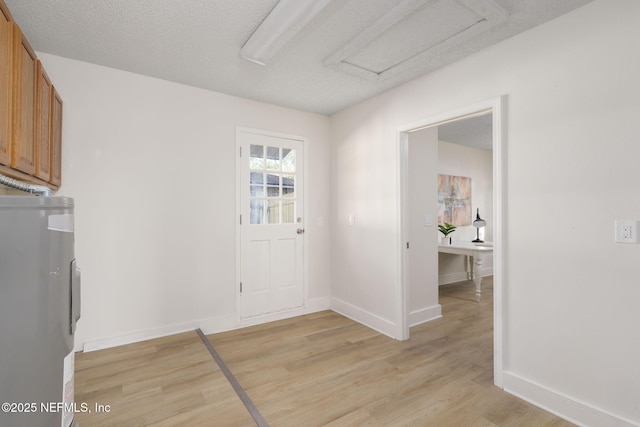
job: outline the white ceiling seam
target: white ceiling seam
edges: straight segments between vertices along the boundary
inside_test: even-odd
[[[264,66],[267,62],[308,24],[331,0],[280,0],[247,40],[240,50],[240,56],[244,59]]]
[[[444,52],[469,39],[477,36],[506,21],[509,16],[508,11],[491,0],[405,0],[399,4],[323,61],[323,65],[343,71],[371,81],[388,78],[440,56]],[[401,46],[406,43],[417,44],[419,48],[407,53],[405,57],[396,58],[385,67],[377,70],[358,62],[357,57],[362,55],[368,48],[372,51],[367,56],[386,58],[391,54],[384,47],[385,43],[378,43],[381,48],[376,49],[375,44],[391,34],[397,28],[402,28],[393,42],[385,45]],[[407,37],[407,26],[412,33],[413,37]],[[431,23],[436,33],[429,34]],[[462,8],[469,10],[465,19]],[[435,39],[433,44],[428,43],[428,39]],[[421,45],[420,39],[426,40]],[[420,14],[425,16],[416,18]]]
[[[323,61],[324,66],[340,66],[345,60],[363,49],[387,30],[400,22],[412,13],[423,6],[428,3],[434,3],[439,0],[404,0],[399,4],[384,15],[377,21],[345,44],[339,49]],[[351,71],[357,75],[369,79],[373,79],[379,77],[375,73],[364,70],[357,69]]]

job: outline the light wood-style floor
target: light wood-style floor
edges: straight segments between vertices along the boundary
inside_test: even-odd
[[[481,303],[475,303],[473,282],[446,286],[439,289],[444,318],[412,328],[410,341],[398,342],[335,313],[328,311],[208,336],[210,341],[270,426],[572,426],[568,422],[493,387],[492,356],[492,285],[491,278],[483,280],[483,297]],[[77,414],[81,426],[251,426],[255,424],[197,335],[193,332],[76,356],[76,402],[86,402],[91,410],[95,404],[110,405],[110,412]]]

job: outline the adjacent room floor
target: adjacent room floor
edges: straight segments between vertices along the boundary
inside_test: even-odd
[[[475,303],[473,282],[445,286],[439,289],[444,318],[411,328],[411,340],[403,342],[395,341],[338,314],[328,311],[213,335],[206,337],[262,418],[271,426],[510,426],[514,425],[567,426],[571,424],[502,391],[493,385],[492,334],[492,278],[483,281],[483,297],[481,303]],[[252,426],[257,424],[195,331],[96,352],[76,354],[76,403],[85,403],[90,412],[76,414],[82,426]]]

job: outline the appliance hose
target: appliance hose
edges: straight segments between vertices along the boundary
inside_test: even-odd
[[[8,177],[0,174],[0,183],[8,187],[26,192],[33,194],[37,196],[43,196],[48,197],[52,195],[51,189],[45,186],[30,184],[25,183]]]

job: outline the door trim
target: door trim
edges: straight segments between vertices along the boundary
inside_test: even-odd
[[[409,240],[408,219],[408,149],[409,133],[424,128],[436,126],[452,121],[469,117],[481,112],[491,111],[493,115],[492,129],[493,135],[493,185],[494,235],[494,385],[503,388],[503,357],[504,335],[503,316],[504,308],[503,297],[504,293],[506,241],[505,237],[506,217],[506,172],[507,160],[506,153],[507,123],[506,118],[507,96],[503,95],[458,109],[433,116],[407,124],[396,129],[397,168],[398,174],[398,233],[399,239],[397,243],[398,253],[398,285],[396,289],[397,337],[401,340],[406,340],[410,337],[408,300],[407,257],[405,245]]]
[[[235,146],[236,168],[236,207],[235,211],[236,245],[236,271],[234,289],[236,306],[235,311],[235,322],[237,327],[249,326],[299,315],[301,311],[304,312],[308,306],[308,245],[310,234],[309,230],[308,189],[308,160],[307,139],[301,136],[241,126],[236,126],[236,142]],[[241,315],[240,283],[242,278],[242,239],[240,217],[242,210],[242,195],[241,191],[242,173],[242,160],[240,153],[242,132],[272,137],[301,141],[304,147],[304,153],[303,157],[304,167],[303,176],[304,180],[303,187],[303,194],[305,234],[303,241],[303,258],[302,262],[303,270],[302,278],[303,294],[302,306],[290,310],[264,314],[243,319]]]

